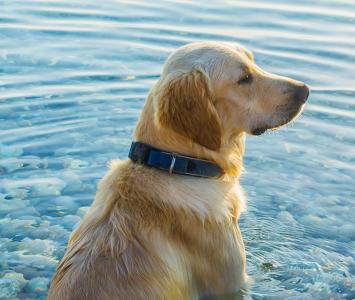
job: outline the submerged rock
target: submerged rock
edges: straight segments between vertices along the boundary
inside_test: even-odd
[[[31,279],[26,286],[25,289],[26,292],[31,293],[41,294],[46,292],[49,286],[50,281],[48,278],[42,277],[38,277]]]
[[[28,254],[39,254],[47,256],[51,256],[57,246],[57,244],[53,241],[49,240],[33,239],[25,238],[24,240],[19,243],[18,250],[23,251]]]
[[[81,218],[79,216],[75,215],[66,215],[62,220],[62,224],[64,228],[70,230],[74,230],[81,220]]]
[[[22,274],[14,272],[9,272],[4,275],[0,280],[0,299],[7,299],[16,297],[18,293],[20,293],[22,289],[23,289],[27,282],[27,281]]]

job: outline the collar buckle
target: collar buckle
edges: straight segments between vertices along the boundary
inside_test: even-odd
[[[168,171],[170,175],[173,173],[174,166],[176,161],[176,155],[174,154],[172,154],[172,158],[170,166]]]

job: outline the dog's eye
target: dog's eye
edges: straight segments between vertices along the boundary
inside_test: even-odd
[[[243,76],[238,82],[238,84],[246,84],[251,83],[252,79],[252,76],[249,74],[247,74]]]

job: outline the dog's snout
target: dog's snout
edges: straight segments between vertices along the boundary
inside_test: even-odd
[[[299,103],[305,103],[309,95],[309,88],[306,84],[302,84],[297,86],[296,85],[294,92],[294,100]]]

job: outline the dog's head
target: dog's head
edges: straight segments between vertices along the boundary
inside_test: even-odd
[[[217,150],[236,135],[244,132],[254,135],[260,135],[268,129],[274,129],[289,122],[297,116],[302,110],[309,93],[309,89],[304,83],[288,78],[268,73],[256,65],[252,53],[242,46],[225,43],[203,42],[190,44],[179,49],[170,56],[165,64],[161,78],[157,86],[155,109],[155,120],[161,126],[172,130],[211,150]]]

